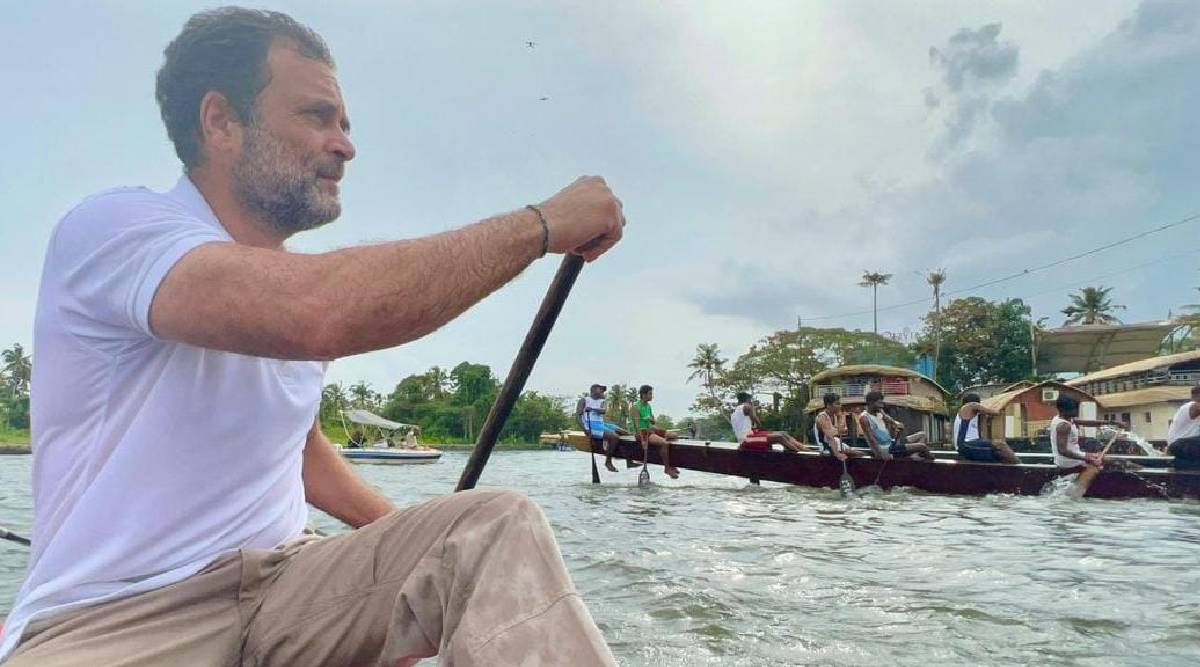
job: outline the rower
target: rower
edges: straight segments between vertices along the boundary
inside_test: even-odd
[[[592,384],[589,390],[589,394],[578,401],[576,409],[576,418],[589,440],[598,442],[602,444],[606,455],[605,462],[606,469],[611,472],[618,472],[612,461],[613,455],[620,443],[619,437],[616,431],[616,426],[605,420],[606,408],[605,394],[607,386],[599,384]]]
[[[624,220],[619,202],[600,177],[581,178],[543,202],[440,234],[307,254],[285,248],[292,235],[333,222],[341,214],[340,181],[356,151],[329,47],[315,32],[283,13],[224,7],[194,14],[165,51],[154,94],[181,165],[172,190],[120,187],[86,198],[54,227],[41,275],[33,349],[33,531],[38,539],[0,642],[0,661],[7,667],[58,665],[406,665],[434,655],[457,667],[528,664],[605,667],[617,664],[574,587],[544,512],[524,495],[499,489],[479,489],[432,498],[403,509],[355,473],[324,434],[318,413],[327,366],[336,358],[405,345],[443,327],[547,254],[571,253],[595,261],[620,240]],[[310,504],[353,529],[334,538],[306,533]],[[393,205],[379,209],[389,229],[405,229]]]
[[[1056,402],[1057,414],[1051,421],[1049,430],[1052,455],[1055,465],[1062,469],[1078,473],[1090,468],[1100,467],[1101,462],[1099,453],[1084,453],[1080,447],[1079,426],[1102,426],[1110,423],[1104,422],[1078,420],[1079,402],[1071,396],[1061,393]]]
[[[896,456],[908,456],[915,460],[934,460],[926,441],[925,432],[918,432],[905,437],[902,442],[897,437],[905,428],[903,424],[893,418],[884,411],[885,402],[883,392],[876,390],[867,393],[865,397],[866,409],[858,416],[860,431],[864,434],[875,456],[886,461]]]
[[[1001,441],[993,442],[982,438],[979,421],[981,415],[996,416],[1001,412],[982,405],[979,395],[975,393],[968,393],[963,398],[963,404],[956,415],[953,430],[957,452],[963,459],[980,462],[996,462],[1008,464],[1017,464],[1021,461],[1007,444]]]
[[[839,460],[843,461],[849,458],[856,458],[864,455],[841,440],[838,424],[841,417],[841,409],[840,396],[835,393],[826,393],[823,398],[824,409],[816,415],[813,432],[815,439],[822,453],[830,453]]]
[[[677,479],[679,475],[678,469],[671,465],[670,460],[671,442],[677,439],[677,435],[669,433],[656,425],[651,404],[653,397],[653,388],[649,385],[642,385],[639,389],[639,400],[635,403],[634,410],[631,416],[634,422],[635,436],[643,448],[643,456],[647,457],[649,445],[655,445],[659,447],[664,468],[664,472],[673,479]]]
[[[774,432],[762,429],[751,395],[746,392],[738,392],[736,396],[738,403],[730,415],[730,421],[740,450],[759,451],[770,451],[773,445],[778,444],[792,452],[804,451],[808,448],[784,431]]]
[[[1192,400],[1180,407],[1169,426],[1167,435],[1168,447],[1168,453],[1175,457],[1175,468],[1200,468],[1200,383],[1191,389],[1190,395]]]

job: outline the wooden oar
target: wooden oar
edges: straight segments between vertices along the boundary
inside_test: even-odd
[[[534,319],[501,389],[484,424],[457,486],[456,491],[468,490],[475,487],[495,445],[501,431],[517,400],[584,263],[583,257],[568,253],[563,259]]]
[[[842,496],[847,497],[853,494],[855,489],[855,485],[853,479],[848,472],[847,459],[842,460],[843,473],[839,480],[839,489]]]
[[[26,546],[30,546],[31,542],[29,539],[13,533],[0,525],[0,539],[7,540]]]
[[[1116,441],[1119,435],[1119,430],[1114,428],[1113,434],[1109,439],[1106,445],[1101,452],[1096,466],[1089,466],[1079,473],[1075,483],[1074,494],[1076,498],[1083,498],[1092,484],[1101,471],[1104,463],[1104,457]]]
[[[645,487],[650,485],[650,475],[648,471],[648,455],[649,447],[648,436],[643,446],[643,466],[638,477],[638,487]]]

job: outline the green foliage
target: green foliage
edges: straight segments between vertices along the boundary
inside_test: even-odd
[[[941,310],[941,356],[938,360],[939,383],[954,393],[974,384],[1017,381],[1030,378],[1032,374],[1030,310],[1020,299],[992,302],[979,297],[967,297],[952,301]],[[933,325],[936,315],[931,313],[924,318],[927,325],[925,333],[915,346],[916,351],[930,353],[934,350]]]
[[[361,407],[378,412],[389,420],[420,425],[422,442],[469,442],[474,440],[500,389],[500,383],[487,365],[463,362],[449,372],[435,366],[424,373],[404,377],[386,398],[375,392],[364,382],[358,382],[346,389],[334,384],[325,386],[321,409],[323,428],[332,441],[345,442],[347,437],[338,412],[346,407]],[[500,436],[502,440],[534,443],[542,432],[570,428],[573,422],[572,411],[568,411],[563,398],[527,391],[520,395]]]
[[[11,348],[0,351],[0,412],[0,419],[5,427],[20,430],[27,430],[30,424],[29,405],[29,390],[32,373],[31,358],[20,343],[14,343]]]

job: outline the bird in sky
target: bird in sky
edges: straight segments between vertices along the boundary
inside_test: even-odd
[[[535,49],[536,43],[533,41],[526,41],[525,43],[528,49]]]
[[[548,101],[550,98],[547,96],[543,96],[539,98],[539,101]]]

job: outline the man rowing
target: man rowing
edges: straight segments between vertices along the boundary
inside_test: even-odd
[[[1009,446],[1001,441],[993,442],[983,438],[979,420],[982,415],[993,416],[1000,415],[999,411],[983,405],[977,393],[967,393],[963,398],[963,403],[956,416],[953,427],[953,436],[957,451],[963,459],[980,462],[996,462],[1008,464],[1019,464],[1019,459]]]
[[[168,193],[128,187],[91,196],[61,219],[48,244],[35,321],[33,420],[34,529],[31,559],[0,647],[9,667],[48,665],[397,665],[435,654],[454,665],[612,665],[616,664],[570,579],[542,510],[520,494],[501,490],[470,491],[399,509],[352,471],[322,432],[317,416],[326,365],[332,359],[414,341],[454,319],[547,253],[575,253],[594,261],[621,239],[621,204],[600,178],[582,178],[542,203],[433,236],[306,255],[284,250],[286,238],[333,221],[340,214],[339,181],[355,152],[332,58],[322,38],[285,14],[230,7],[194,14],[166,50],[155,93],[184,174]],[[309,503],[357,529],[328,539],[305,535]]]
[[[887,414],[884,409],[885,405],[884,394],[876,390],[867,393],[864,399],[867,408],[858,416],[860,430],[864,435],[874,455],[886,461],[898,456],[903,457],[910,457],[915,460],[923,459],[932,460],[933,456],[926,442],[925,432],[917,432],[899,440],[899,434],[905,429],[904,425]]]
[[[862,453],[854,449],[842,440],[840,436],[841,404],[839,395],[831,392],[823,395],[823,402],[824,408],[816,415],[813,431],[816,443],[822,453],[830,453],[840,461],[844,461],[848,458],[862,457]]]
[[[1077,472],[1081,472],[1090,467],[1098,467],[1102,464],[1100,454],[1081,451],[1079,426],[1101,426],[1109,423],[1103,422],[1079,420],[1079,402],[1071,396],[1060,394],[1056,401],[1057,414],[1051,421],[1049,429],[1051,449],[1055,465],[1061,469]]]
[[[731,413],[730,420],[739,449],[754,451],[770,451],[775,443],[787,450],[794,452],[804,451],[808,448],[784,431],[773,432],[763,429],[750,393],[744,392],[737,392],[736,397],[738,404]]]
[[[1170,424],[1167,435],[1168,451],[1175,458],[1175,467],[1200,467],[1200,383],[1192,388],[1190,394],[1191,400],[1179,408]]]
[[[653,388],[649,385],[642,385],[639,389],[639,399],[635,404],[631,416],[637,440],[644,447],[643,456],[647,457],[650,444],[659,447],[665,473],[673,479],[677,479],[679,475],[678,469],[670,464],[671,442],[677,439],[677,435],[670,433],[657,426],[651,405],[653,398]]]
[[[616,425],[609,422],[605,418],[607,406],[604,398],[607,386],[599,384],[592,384],[589,390],[589,394],[578,401],[576,409],[576,417],[578,422],[589,440],[600,442],[604,447],[606,456],[605,461],[605,468],[611,472],[617,472],[612,457],[620,443]]]

